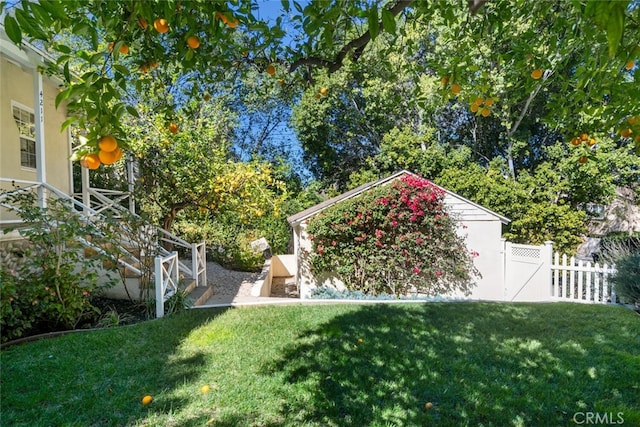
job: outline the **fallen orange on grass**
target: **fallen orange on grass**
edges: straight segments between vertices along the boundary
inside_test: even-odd
[[[154,398],[150,395],[147,395],[143,397],[141,401],[143,405],[147,405],[151,403],[153,399]]]
[[[200,390],[202,394],[205,394],[209,392],[210,391],[210,387],[209,385],[205,385],[203,386],[202,386]]]

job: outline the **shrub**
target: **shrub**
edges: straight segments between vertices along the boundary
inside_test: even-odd
[[[28,242],[21,255],[22,261],[9,268],[3,264],[0,270],[1,318],[2,340],[15,339],[36,330],[49,330],[68,329],[76,327],[82,319],[97,314],[97,309],[91,305],[89,299],[100,287],[112,285],[112,280],[99,285],[98,270],[108,258],[99,254],[87,259],[81,240],[88,239],[99,245],[100,236],[95,227],[85,221],[65,202],[56,199],[48,200],[48,208],[37,207],[34,193],[21,193],[12,197],[19,208],[18,213],[26,225],[18,231]]]
[[[640,305],[640,251],[623,256],[616,261],[616,273],[609,279],[615,288],[617,294],[624,302],[637,305]]]
[[[446,294],[453,291],[460,291],[469,295],[473,279],[478,273],[473,264],[472,255],[465,246],[463,239],[456,234],[456,222],[446,211],[444,204],[444,191],[427,180],[409,175],[395,181],[391,184],[374,188],[354,198],[346,200],[328,208],[309,221],[308,232],[313,244],[313,252],[310,259],[313,272],[317,275],[324,273],[336,273],[350,291],[357,290],[369,294],[389,293],[396,297],[412,291],[428,295]]]

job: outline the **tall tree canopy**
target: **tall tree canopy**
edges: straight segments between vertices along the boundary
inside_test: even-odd
[[[140,75],[160,73],[163,68],[174,67],[184,79],[183,97],[198,96],[223,80],[232,83],[237,75],[253,70],[265,73],[280,85],[311,85],[319,68],[334,72],[347,63],[357,61],[382,34],[390,39],[389,49],[411,49],[420,64],[428,65],[421,71],[443,79],[443,94],[468,102],[470,110],[476,98],[492,99],[493,105],[482,104],[475,112],[482,115],[486,109],[509,129],[504,145],[513,151],[518,125],[534,105],[537,95],[551,89],[539,118],[569,140],[576,135],[621,131],[624,137],[640,146],[637,100],[640,96],[636,62],[640,52],[640,7],[637,1],[592,1],[552,2],[520,0],[427,2],[406,0],[355,0],[298,2],[282,0],[283,15],[268,23],[256,17],[257,2],[249,0],[203,2],[186,0],[140,1],[64,0],[42,2],[25,0],[13,4],[2,3],[5,31],[17,45],[25,39],[39,42],[56,55],[56,61],[48,70],[62,78],[65,86],[56,101],[67,103],[73,117],[68,121],[88,131],[88,144],[78,150],[80,154],[98,150],[98,142],[103,135],[114,135],[122,148],[128,148],[128,139],[121,125],[124,114],[137,115],[137,108],[121,95],[141,90]],[[412,45],[403,45],[407,28],[423,27],[432,36]],[[169,122],[181,99],[168,98],[159,109]],[[84,41],[85,49],[73,50],[60,35],[67,34]],[[415,86],[414,98],[420,99],[420,85]],[[585,143],[585,157],[590,152]]]

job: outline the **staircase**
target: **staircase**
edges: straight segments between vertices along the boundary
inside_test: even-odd
[[[163,316],[164,302],[177,292],[188,292],[193,305],[201,305],[212,295],[212,288],[207,284],[206,273],[206,249],[204,243],[192,244],[158,227],[145,223],[142,218],[121,205],[124,200],[130,197],[128,193],[90,188],[84,195],[84,203],[78,200],[79,196],[72,197],[46,183],[0,178],[0,184],[10,183],[15,189],[0,193],[0,206],[9,210],[18,211],[19,207],[11,203],[10,195],[23,192],[35,192],[42,204],[51,198],[62,200],[68,205],[69,209],[82,217],[98,236],[108,235],[109,220],[118,220],[118,239],[107,245],[101,246],[93,243],[90,236],[79,239],[85,249],[85,256],[90,256],[100,253],[118,254],[111,261],[118,264],[118,270],[123,281],[123,289],[137,282],[139,288],[145,280],[156,289],[157,311],[158,317]],[[192,253],[191,263],[178,259],[177,252],[169,252],[164,245],[183,248]],[[3,221],[8,224],[17,225],[18,220]],[[114,265],[103,265],[107,269],[113,269]],[[128,293],[124,292],[122,296],[126,298]],[[137,288],[133,294],[139,295]],[[175,266],[168,265],[173,262]]]
[[[271,281],[271,297],[286,298],[299,298],[299,295],[295,278],[292,274],[291,276],[283,276],[273,277]]]

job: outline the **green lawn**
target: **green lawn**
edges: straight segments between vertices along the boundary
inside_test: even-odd
[[[114,425],[167,426],[405,426],[441,425],[550,426],[575,425],[574,414],[592,412],[624,419],[624,425],[640,425],[640,315],[620,307],[559,304],[431,303],[427,304],[276,306],[218,310],[193,310],[180,315],[127,327],[71,335],[12,347],[1,352],[1,424],[9,426],[91,426]],[[149,393],[155,400],[145,407],[140,399]],[[203,395],[201,386],[210,385],[211,391]]]

